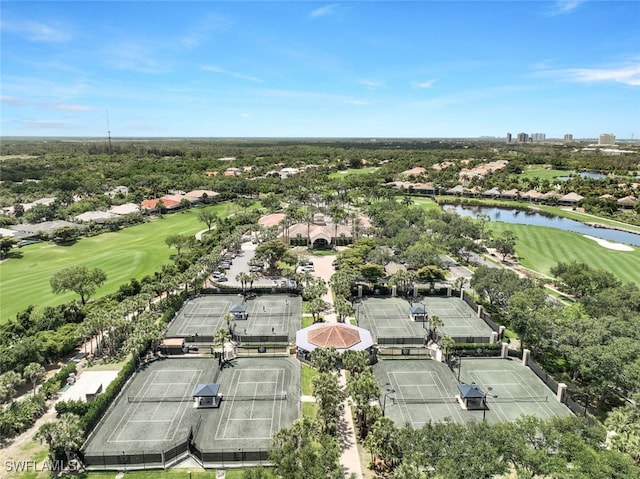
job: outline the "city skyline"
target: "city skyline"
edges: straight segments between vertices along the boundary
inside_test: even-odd
[[[1,9],[1,135],[10,136],[104,137],[109,129],[113,138],[131,137],[450,138],[505,137],[507,132],[545,132],[547,140],[561,139],[569,132],[575,139],[594,138],[607,131],[621,140],[640,136],[640,33],[637,28],[640,2],[565,1],[515,2],[327,2],[305,1],[273,2],[178,2],[160,1],[122,2],[3,2]]]

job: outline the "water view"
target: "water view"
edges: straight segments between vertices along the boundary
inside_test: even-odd
[[[450,205],[445,209],[454,211],[461,216],[468,216],[476,218],[479,213],[487,214],[492,221],[496,221],[515,224],[520,224],[538,226],[544,226],[574,232],[599,238],[614,242],[622,243],[640,247],[640,235],[627,232],[603,228],[597,228],[574,220],[529,210],[512,209],[492,207],[455,206]]]
[[[583,178],[587,178],[597,180],[603,179],[607,177],[607,175],[602,173],[594,172],[581,172],[577,174]],[[566,181],[570,179],[572,177],[568,176],[560,176],[555,179],[557,180]]]

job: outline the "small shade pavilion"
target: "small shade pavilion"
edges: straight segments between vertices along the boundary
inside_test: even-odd
[[[219,393],[220,388],[220,384],[198,384],[193,393],[194,403],[194,408],[215,408],[219,407],[222,397]]]
[[[486,405],[486,393],[481,390],[477,384],[458,384],[459,398],[461,404],[464,409],[473,410],[484,409]]]
[[[318,348],[335,348],[340,353],[349,350],[359,351],[365,350],[372,354],[373,340],[371,333],[366,329],[343,323],[317,323],[296,332],[296,342],[298,358],[309,361],[311,352]]]
[[[410,310],[412,319],[417,322],[426,322],[428,319],[428,312],[426,308],[423,304],[418,304],[411,306]]]
[[[246,320],[248,316],[247,310],[247,306],[242,304],[236,304],[231,307],[229,311],[234,317],[235,320]]]

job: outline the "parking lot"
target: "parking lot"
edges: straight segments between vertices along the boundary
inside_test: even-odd
[[[249,274],[253,272],[251,270],[250,261],[254,258],[257,245],[249,241],[242,243],[240,253],[235,256],[231,261],[228,269],[223,270],[226,280],[221,281],[217,280],[212,274],[212,281],[217,282],[221,282],[230,286],[241,286],[240,282],[236,280],[237,275],[242,272]],[[279,276],[264,276],[259,273],[257,279],[253,282],[253,286],[259,287],[278,286],[287,286],[287,279]]]

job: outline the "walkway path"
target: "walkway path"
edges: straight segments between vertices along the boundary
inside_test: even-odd
[[[357,479],[362,479],[363,475],[357,444],[354,425],[348,397],[343,404],[343,413],[338,428],[340,433],[341,447],[341,461],[346,477],[350,477],[353,473]],[[315,271],[314,276],[320,277],[328,282],[334,271],[332,264],[336,256],[331,256],[317,256],[313,257]],[[333,307],[333,298],[330,290],[323,298],[329,306],[329,310],[324,314],[324,322],[338,322]],[[341,369],[340,374],[339,381],[342,388],[346,387],[346,382],[345,371]]]

